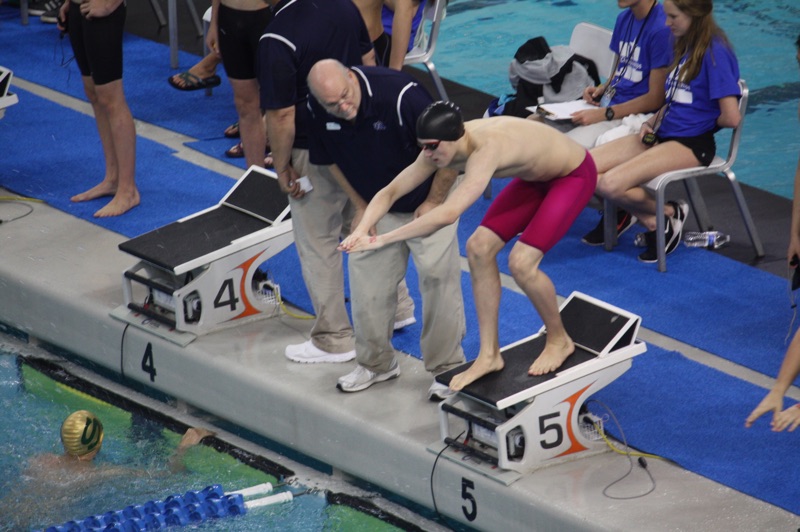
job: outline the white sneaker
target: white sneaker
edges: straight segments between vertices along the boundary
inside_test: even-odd
[[[456,392],[452,390],[447,386],[438,382],[434,379],[433,383],[430,387],[428,391],[428,397],[430,401],[441,401],[450,397],[456,394]]]
[[[386,381],[400,376],[400,369],[395,359],[389,370],[383,373],[376,373],[360,365],[359,365],[350,373],[338,379],[337,388],[344,392],[357,392],[365,389],[376,383]]]
[[[412,315],[411,317],[404,319],[399,320],[394,322],[393,329],[395,331],[399,330],[416,323],[416,318]]]
[[[300,363],[339,363],[353,360],[356,356],[355,350],[342,353],[331,353],[324,351],[313,345],[313,341],[309,340],[301,344],[288,345],[285,349],[285,356],[290,360]]]

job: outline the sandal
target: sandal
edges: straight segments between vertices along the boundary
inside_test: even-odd
[[[217,75],[213,75],[206,78],[201,78],[187,71],[185,71],[168,78],[168,83],[177,90],[188,91],[192,91],[201,89],[212,88],[220,85],[222,79]],[[175,76],[184,83],[179,83],[175,81]]]
[[[243,147],[241,142],[237,143],[237,144],[225,151],[225,156],[231,158],[240,158],[244,157],[244,152]]]
[[[230,148],[225,152],[225,156],[231,158],[242,158],[245,156],[242,144],[241,142]],[[265,165],[269,164],[270,168],[272,165],[272,153],[267,145],[265,155]],[[266,161],[269,159],[269,163]]]
[[[239,123],[237,122],[232,124],[225,129],[224,134],[225,138],[239,138],[240,136]]]

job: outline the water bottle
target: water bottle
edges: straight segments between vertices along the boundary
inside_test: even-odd
[[[686,232],[684,235],[684,242],[687,247],[703,247],[711,249],[717,249],[727,244],[730,240],[729,235],[716,231],[708,231],[704,232]]]

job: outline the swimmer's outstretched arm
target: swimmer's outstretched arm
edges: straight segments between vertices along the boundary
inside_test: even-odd
[[[787,350],[775,383],[772,388],[756,408],[751,413],[745,421],[745,426],[749,427],[762,415],[769,412],[773,412],[773,419],[771,425],[773,431],[781,431],[788,425],[779,423],[778,416],[783,408],[784,396],[786,392],[800,373],[800,329],[795,334]]]
[[[200,443],[205,437],[214,435],[217,433],[201,428],[193,428],[188,428],[182,437],[178,445],[169,462],[169,470],[174,473],[185,470],[185,465],[183,462],[183,457],[187,449]]]
[[[444,202],[411,222],[385,234],[368,237],[362,232],[356,232],[342,242],[338,249],[348,252],[363,251],[379,248],[387,244],[427,235],[455,222],[483,193],[494,172],[493,162],[485,163],[482,157],[477,157],[474,164],[471,157],[465,168],[465,178]],[[363,227],[373,203],[376,202],[376,212],[385,208],[383,215],[392,203],[386,204],[388,198],[397,198],[411,190],[411,187],[398,196],[388,191],[386,199],[378,197],[405,174],[406,170],[388,186],[376,195],[367,210],[358,230],[363,231]]]
[[[363,238],[367,237],[370,229],[386,214],[394,203],[401,197],[413,190],[427,179],[437,168],[425,160],[421,152],[416,160],[399,174],[385,187],[378,192],[369,203],[359,223],[349,236],[343,240],[338,249],[342,251],[350,252],[352,247]]]

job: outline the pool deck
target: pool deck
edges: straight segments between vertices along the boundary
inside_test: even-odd
[[[307,339],[312,322],[282,315],[201,336],[184,347],[111,317],[110,313],[123,304],[122,273],[137,261],[117,248],[125,237],[38,203],[29,217],[0,226],[0,321],[27,333],[32,340],[53,344],[101,366],[125,382],[150,387],[241,426],[332,467],[338,479],[360,479],[441,514],[468,527],[486,530],[793,530],[798,527],[798,516],[663,461],[649,460],[649,469],[658,484],[654,493],[629,500],[611,500],[602,491],[628,470],[628,458],[607,451],[539,469],[507,486],[449,460],[438,460],[428,448],[441,440],[438,407],[424,396],[431,380],[420,361],[410,356],[399,360],[403,376],[360,393],[344,394],[335,389],[336,379],[353,368],[353,363],[308,365],[293,364],[283,357],[284,346]],[[756,266],[774,273],[785,272],[785,235],[789,225],[789,201],[748,187],[745,192],[768,253]],[[711,183],[703,188],[714,219],[734,219],[732,198],[721,183]],[[703,359],[703,354],[645,329],[639,333],[642,340]],[[637,467],[623,486],[626,496],[647,492],[651,485],[649,477]],[[732,229],[734,244],[725,252],[734,259],[751,262],[747,239]],[[467,519],[469,501],[462,487],[465,479],[474,483],[475,519]],[[157,372],[154,377],[142,368],[143,357],[149,349]],[[215,170],[234,178],[242,174],[240,169],[220,163]],[[766,387],[771,380],[744,372],[742,377]],[[485,95],[464,92],[463,96],[479,107]]]
[[[424,396],[431,379],[417,358],[401,357],[402,377],[357,394],[344,394],[335,389],[335,380],[354,364],[299,365],[284,359],[283,346],[307,339],[311,322],[283,315],[208,334],[183,347],[109,316],[123,301],[120,275],[136,261],[116,248],[124,237],[43,205],[38,205],[23,221],[3,225],[0,232],[4,260],[0,262],[0,321],[27,333],[32,338],[71,351],[131,381],[154,388],[328,464],[344,478],[357,477],[428,508],[433,508],[430,477],[435,464],[433,490],[438,511],[457,521],[481,530],[723,530],[788,530],[797,526],[797,516],[667,463],[651,459],[649,467],[658,487],[652,495],[628,501],[615,501],[602,496],[603,489],[627,471],[627,457],[607,452],[540,469],[507,486],[448,460],[438,460],[428,447],[440,441],[438,407]],[[478,513],[474,521],[465,519],[462,479],[472,480]],[[624,487],[631,495],[648,490],[651,481],[638,469]],[[149,347],[157,373],[153,381],[140,365]],[[666,342],[644,330],[639,336],[649,342]]]

